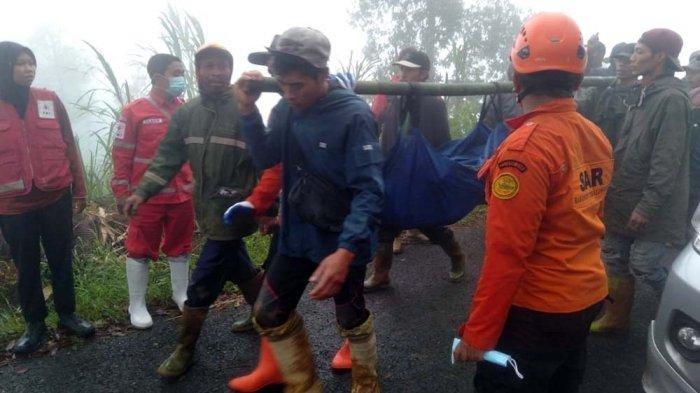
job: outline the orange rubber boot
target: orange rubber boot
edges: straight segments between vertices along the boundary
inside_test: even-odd
[[[227,385],[229,389],[238,392],[246,393],[258,391],[268,386],[276,384],[283,384],[284,380],[275,357],[266,337],[261,337],[260,357],[256,369],[247,375],[231,379]]]
[[[343,344],[334,357],[331,364],[331,368],[335,371],[351,371],[352,367],[351,356],[350,351],[349,340],[344,340]]]

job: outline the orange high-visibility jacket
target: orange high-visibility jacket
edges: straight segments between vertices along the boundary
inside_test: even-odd
[[[494,348],[501,333],[511,305],[548,313],[568,313],[580,311],[607,297],[606,273],[600,255],[604,226],[601,218],[606,190],[610,183],[613,167],[611,146],[599,128],[578,113],[573,99],[564,98],[551,101],[520,117],[507,121],[513,130],[491,159],[485,163],[479,175],[486,183],[486,199],[489,206],[487,215],[485,260],[468,320],[461,330],[462,339],[474,347],[485,350]]]

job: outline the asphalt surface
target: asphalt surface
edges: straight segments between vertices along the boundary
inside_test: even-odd
[[[452,366],[449,360],[450,348],[456,329],[466,314],[470,297],[475,287],[483,253],[483,230],[478,227],[456,228],[457,235],[469,258],[469,277],[459,285],[447,282],[448,260],[438,247],[427,245],[411,245],[397,258],[392,272],[393,288],[384,292],[367,295],[368,306],[376,316],[382,392],[472,392],[474,365]],[[0,392],[139,392],[152,391],[175,392],[226,392],[227,379],[250,371],[257,363],[258,339],[254,333],[234,334],[228,330],[234,316],[249,312],[246,308],[231,308],[210,313],[198,346],[197,362],[185,377],[174,383],[166,383],[156,378],[155,369],[173,348],[177,333],[177,322],[157,317],[153,329],[130,333],[122,337],[102,337],[83,344],[58,350],[53,356],[17,360],[0,369]],[[637,296],[633,314],[633,325],[629,334],[621,337],[592,337],[589,341],[588,368],[581,392],[641,392],[641,377],[645,360],[646,329],[653,316],[655,304],[650,290],[642,287]],[[341,341],[335,327],[332,301],[314,302],[305,297],[299,309],[305,320],[316,355],[317,369],[327,392],[349,392],[350,374],[334,374],[329,370],[331,358]]]

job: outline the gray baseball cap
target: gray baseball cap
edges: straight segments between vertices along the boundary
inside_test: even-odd
[[[308,27],[294,27],[287,30],[280,35],[276,35],[266,52],[256,52],[249,54],[248,59],[251,64],[267,65],[270,58],[276,54],[284,54],[294,56],[304,60],[317,68],[326,68],[330,54],[331,46],[327,37],[319,31]]]
[[[700,51],[694,51],[690,56],[689,60],[689,64],[683,67],[686,71],[700,71]]]

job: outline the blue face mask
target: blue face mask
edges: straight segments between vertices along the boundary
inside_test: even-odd
[[[182,95],[186,88],[186,81],[183,75],[169,78],[169,85],[166,91],[170,96],[177,97]]]

